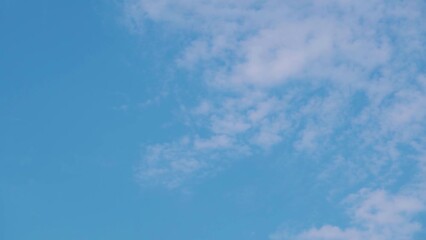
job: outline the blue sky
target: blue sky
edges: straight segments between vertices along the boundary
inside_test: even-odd
[[[426,131],[425,4],[421,0],[403,1],[376,0],[365,2],[346,0],[297,1],[153,0],[96,0],[54,1],[2,0],[0,7],[0,239],[11,240],[42,239],[82,240],[86,239],[269,240],[418,240],[426,238]]]

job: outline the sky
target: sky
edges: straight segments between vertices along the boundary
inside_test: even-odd
[[[426,28],[426,3],[422,0],[264,0],[87,0],[59,1],[1,0],[0,5],[0,240],[52,239],[71,240],[165,240],[421,240],[426,238]]]

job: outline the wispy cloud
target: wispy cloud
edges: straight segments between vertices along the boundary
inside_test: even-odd
[[[282,229],[270,235],[270,240],[285,240],[289,239],[296,240],[381,240],[394,239],[398,240],[411,239],[421,228],[420,223],[415,220],[415,216],[425,209],[424,203],[415,197],[401,194],[391,194],[383,190],[372,191],[364,189],[358,193],[349,197],[347,201],[352,203],[349,213],[352,224],[344,229],[337,226],[327,225],[317,228],[310,229],[296,235],[289,234],[287,230]]]
[[[178,187],[187,180],[204,176],[221,168],[225,162],[262,151],[270,151],[281,145],[292,146],[293,151],[315,152],[315,156],[326,156],[331,160],[321,165],[325,170],[318,174],[320,179],[331,175],[342,174],[342,182],[361,181],[373,178],[375,183],[366,187],[386,187],[398,180],[401,165],[408,163],[421,165],[426,135],[426,79],[424,75],[425,33],[425,5],[423,1],[388,1],[380,0],[364,1],[342,0],[300,1],[214,0],[197,1],[187,0],[176,1],[164,0],[127,0],[125,6],[125,13],[133,29],[139,29],[147,20],[166,25],[191,33],[191,40],[176,61],[176,66],[191,69],[205,68],[203,80],[210,94],[184,113],[191,116],[191,125],[204,134],[190,134],[172,142],[148,146],[138,173],[143,182]],[[407,217],[422,209],[424,199],[413,200],[379,191],[368,192],[352,216],[357,227],[345,229],[330,226],[309,230],[299,236],[308,239],[384,239],[392,233],[404,240],[419,227]],[[362,215],[356,214],[372,201],[379,201],[389,208],[379,210],[376,215]],[[381,214],[397,219],[385,228],[376,216]],[[399,233],[392,232],[394,224],[404,224]],[[418,170],[413,180],[424,175],[424,171]],[[415,210],[405,208],[406,204],[416,206]]]

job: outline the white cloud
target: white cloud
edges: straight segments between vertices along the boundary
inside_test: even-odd
[[[176,60],[177,66],[192,70],[202,66],[205,77],[201,79],[208,87],[209,94],[184,113],[191,116],[191,125],[204,134],[196,133],[168,143],[146,146],[137,174],[142,184],[151,184],[176,188],[198,178],[211,175],[234,159],[243,158],[259,150],[270,150],[279,145],[292,146],[294,151],[312,153],[312,157],[326,155],[329,162],[320,164],[318,178],[323,181],[337,176],[343,186],[354,186],[361,182],[370,187],[386,188],[398,181],[402,165],[414,165],[415,172],[395,194],[382,190],[371,191],[363,190],[350,197],[349,226],[324,226],[307,230],[295,235],[281,229],[270,235],[270,240],[408,240],[422,228],[415,218],[417,214],[424,212],[426,200],[426,124],[426,81],[424,75],[425,37],[426,7],[424,1],[373,0],[369,1],[341,0],[268,0],[201,0],[125,0],[125,13],[134,30],[141,30],[146,19],[190,33],[191,40]],[[402,154],[401,146],[408,146],[413,153],[409,156]]]
[[[143,160],[136,170],[136,175],[140,182],[143,186],[160,185],[164,186],[170,189],[174,189],[179,187],[190,179],[194,180],[213,174],[224,165],[228,164],[227,158],[235,158],[235,155],[242,156],[247,156],[248,150],[243,146],[235,144],[230,136],[222,135],[217,135],[206,139],[198,137],[192,138],[188,136],[171,143],[160,144],[145,146],[143,154]]]
[[[203,139],[197,138],[194,143],[196,149],[214,149],[227,148],[232,147],[233,143],[232,144],[233,139],[226,135],[217,135],[207,139]]]
[[[291,237],[285,230],[280,230],[270,235],[270,240],[386,240],[390,239],[399,240],[407,240],[412,239],[413,235],[421,229],[420,223],[415,220],[415,216],[424,211],[425,209],[424,203],[415,197],[409,195],[399,194],[391,194],[383,190],[370,191],[364,189],[355,195],[350,197],[349,200],[353,205],[349,213],[353,225],[346,228],[341,228],[337,226],[326,225],[319,228],[313,228]]]
[[[219,1],[208,0],[203,1],[133,0],[127,6],[127,15],[139,24],[144,18],[168,24],[197,33],[200,37],[194,40],[183,54],[180,60],[187,65],[191,65],[202,60],[228,60],[229,55],[235,58],[230,70],[218,76],[217,82],[242,84],[275,85],[303,73],[309,72],[310,68],[322,71],[322,75],[329,77],[333,74],[336,63],[346,65],[346,72],[355,71],[368,71],[392,61],[392,54],[396,51],[394,41],[409,47],[404,51],[414,51],[418,47],[418,27],[421,22],[416,4],[421,1],[386,1],[378,0],[365,2],[351,1]],[[401,27],[407,36],[401,36]]]
[[[398,146],[402,144],[425,146],[420,132],[425,132],[426,110],[426,87],[419,67],[425,52],[424,41],[425,27],[424,2],[419,0],[407,1],[302,0],[278,1],[237,0],[233,1],[217,0],[194,1],[190,0],[127,0],[125,5],[126,15],[135,28],[139,28],[147,20],[174,27],[195,36],[177,60],[178,65],[191,69],[201,64],[207,68],[204,80],[211,94],[187,112],[193,117],[193,124],[207,134],[200,137],[196,134],[189,136],[187,144],[177,141],[148,147],[139,174],[147,181],[162,183],[175,181],[176,187],[192,176],[214,169],[217,162],[214,158],[224,159],[219,152],[226,148],[227,154],[233,151],[247,155],[257,149],[270,149],[280,144],[294,146],[294,151],[315,150],[317,156],[323,151],[334,152],[336,160],[340,155],[347,162],[340,165],[360,169],[357,175],[391,176],[398,167],[400,156]],[[365,101],[361,103],[355,101],[357,93],[365,94]],[[356,179],[348,170],[347,178]],[[339,169],[332,166],[327,169]]]
[[[174,188],[180,185],[182,181],[183,181],[195,171],[199,171],[203,168],[202,164],[198,161],[193,153],[185,150],[190,144],[190,139],[184,138],[173,143],[153,145],[146,147],[144,154],[144,160],[137,170],[137,176],[143,185],[160,184],[170,188]]]

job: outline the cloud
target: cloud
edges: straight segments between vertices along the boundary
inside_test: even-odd
[[[190,71],[204,69],[201,80],[209,94],[195,104],[189,104],[183,113],[190,116],[189,125],[196,131],[171,142],[146,146],[137,174],[142,183],[177,188],[193,180],[215,173],[231,162],[264,151],[270,151],[279,146],[291,146],[293,152],[303,152],[313,158],[329,160],[315,162],[320,168],[317,179],[324,180],[339,176],[341,186],[354,186],[358,183],[373,189],[391,188],[397,186],[417,193],[415,197],[383,191],[361,191],[350,215],[353,227],[327,226],[311,229],[297,235],[297,239],[408,239],[421,228],[412,217],[424,210],[425,189],[417,186],[424,182],[425,171],[420,166],[408,180],[400,175],[404,165],[424,166],[426,143],[426,82],[424,74],[426,4],[422,0],[405,1],[303,0],[299,1],[217,0],[194,1],[190,0],[125,0],[125,13],[131,27],[137,31],[142,29],[145,22],[150,21],[189,33],[188,43],[175,61],[176,65]],[[282,232],[277,232],[270,239],[285,239]]]
[[[392,56],[397,52],[413,52],[420,47],[418,31],[421,21],[417,5],[421,1],[390,1],[374,0],[367,3],[352,1],[242,1],[201,1],[135,0],[126,5],[128,17],[138,24],[148,19],[166,24],[196,33],[199,37],[194,40],[183,53],[180,61],[188,66],[200,61],[225,61],[229,63],[223,73],[216,76],[215,83],[243,85],[248,84],[267,86],[275,86],[301,74],[308,73],[330,77],[336,74],[338,78],[341,73],[336,72],[336,64],[340,65],[341,71],[348,72],[355,71],[359,74],[387,64],[393,60]],[[402,36],[400,27],[405,32]]]
[[[170,189],[176,189],[189,180],[199,179],[213,174],[222,168],[221,167],[229,164],[227,158],[235,158],[235,155],[244,156],[248,154],[247,149],[234,143],[232,139],[225,135],[216,135],[210,138],[190,137],[184,137],[173,142],[146,146],[143,153],[144,158],[142,162],[136,169],[136,175],[140,183],[144,186],[160,185]]]
[[[268,149],[282,143],[293,145],[296,150],[318,150],[326,144],[341,139],[355,142],[354,156],[358,152],[366,152],[366,158],[397,158],[397,144],[412,142],[424,128],[421,123],[426,118],[424,78],[418,66],[421,55],[425,50],[422,44],[424,29],[421,1],[388,1],[376,0],[367,2],[326,0],[322,1],[207,1],[129,0],[125,6],[127,18],[137,27],[147,20],[169,25],[194,34],[194,38],[178,59],[178,65],[193,68],[202,63],[207,64],[209,73],[203,80],[210,86],[211,97],[203,99],[189,114],[195,119],[194,124],[210,134],[204,139],[199,139],[193,144],[186,145],[171,143],[175,148],[182,147],[179,151],[198,156],[203,148],[216,149],[233,146]],[[361,104],[354,100],[360,92],[367,99]],[[360,108],[358,113],[350,113],[349,108]],[[201,157],[197,160],[201,166],[206,164]],[[395,152],[394,156],[390,156],[383,152]],[[289,141],[289,136],[297,136],[295,140]],[[346,132],[337,131],[346,128]]]
[[[424,211],[425,207],[424,203],[415,197],[402,194],[391,194],[383,190],[379,190],[373,191],[364,189],[347,199],[353,203],[350,212],[350,216],[352,223],[350,227],[342,228],[337,226],[327,225],[317,228],[313,228],[302,232],[294,236],[289,235],[285,230],[280,230],[270,235],[270,240],[385,240],[389,239],[402,240],[412,239],[415,233],[418,233],[421,229],[420,223],[415,220],[415,216]]]
[[[271,151],[279,147],[290,147],[293,152],[306,154],[309,158],[322,160],[311,163],[318,165],[318,180],[324,182],[331,179],[340,179],[329,188],[340,187],[344,190],[354,186],[366,188],[346,198],[349,222],[338,226],[324,225],[293,234],[282,228],[270,235],[270,240],[408,240],[423,229],[415,217],[424,212],[426,201],[426,116],[425,37],[426,5],[422,0],[402,1],[308,0],[270,1],[248,0],[179,0],[125,0],[124,9],[130,27],[135,31],[143,31],[144,24],[149,21],[188,33],[188,43],[174,62],[177,67],[192,71],[201,71],[203,85],[208,94],[194,104],[188,104],[182,114],[188,115],[191,132],[174,141],[144,146],[143,156],[136,173],[141,184],[179,188],[216,173],[233,162],[264,151]],[[402,173],[408,168],[413,169],[411,174]]]

